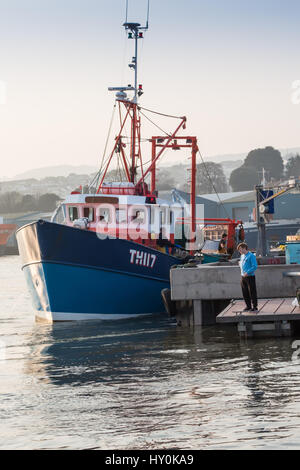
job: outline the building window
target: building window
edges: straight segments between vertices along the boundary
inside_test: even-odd
[[[238,220],[240,220],[244,222],[248,222],[249,218],[249,215],[250,211],[248,207],[236,207],[232,209],[233,219]]]

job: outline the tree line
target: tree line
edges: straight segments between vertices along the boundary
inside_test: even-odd
[[[205,194],[220,193],[243,191],[253,190],[256,185],[261,183],[263,179],[263,170],[267,182],[277,182],[281,180],[287,179],[293,176],[299,179],[300,175],[300,155],[295,155],[290,157],[285,165],[280,151],[270,146],[263,148],[255,149],[249,152],[242,165],[231,173],[228,182],[224,173],[222,165],[214,162],[203,162],[197,165],[196,184],[196,192],[198,195]],[[184,176],[188,169],[183,166],[182,174],[175,176],[172,168],[160,168],[157,180],[157,187],[158,191],[170,191],[175,188],[188,192],[190,188]],[[107,181],[121,181],[120,170],[112,170],[107,176]]]
[[[240,167],[232,171],[228,182],[223,170],[222,165],[212,162],[203,162],[197,165],[196,186],[196,194],[225,193],[231,191],[242,191],[253,190],[256,185],[261,183],[263,179],[263,172],[267,182],[276,182],[293,177],[300,178],[300,155],[295,155],[290,157],[285,165],[280,151],[268,146],[267,148],[251,150]],[[164,169],[160,174],[158,181],[158,190],[171,190],[175,187],[184,191],[189,191],[189,185],[183,182],[178,184],[172,173],[172,169]]]
[[[256,185],[261,183],[264,174],[267,182],[276,182],[294,177],[300,179],[300,155],[295,155],[290,157],[285,166],[281,153],[272,147],[252,150],[246,157],[242,166],[234,170],[231,174],[228,184],[221,165],[212,162],[199,164],[197,168],[197,194],[214,193],[212,192],[224,193],[230,191],[230,187],[234,191],[242,191],[253,190]]]
[[[232,172],[228,182],[225,176],[222,165],[212,162],[203,162],[197,165],[196,186],[196,194],[225,193],[231,191],[242,191],[253,190],[255,185],[259,184],[262,180],[262,173],[264,168],[267,182],[285,179],[292,177],[300,178],[300,155],[298,154],[290,157],[285,166],[281,153],[272,147],[265,147],[267,148],[251,150],[245,159],[243,165]],[[57,195],[53,193],[48,193],[36,196],[28,194],[24,195],[16,191],[0,193],[0,214],[31,212],[37,211],[44,212],[53,212],[61,198]],[[189,190],[188,184],[182,181],[178,184],[178,182],[172,174],[172,169],[162,169],[158,179],[158,191],[164,190],[169,191],[176,187],[185,191]],[[110,174],[108,179],[118,181],[120,177],[118,173]],[[82,189],[87,192],[87,186]]]
[[[0,193],[0,215],[3,214],[16,213],[33,212],[37,211],[42,212],[50,212],[54,211],[58,203],[61,199],[59,196],[53,193],[48,193],[36,196],[30,195],[24,195],[16,191]]]
[[[283,179],[287,179],[291,177],[300,178],[300,155],[295,155],[290,157],[285,166],[282,156],[280,152],[272,147],[265,147],[267,148],[252,150],[247,156],[242,166],[233,171],[228,182],[234,191],[243,191],[253,189],[255,185],[259,184],[262,181],[264,169],[267,182],[277,182]]]

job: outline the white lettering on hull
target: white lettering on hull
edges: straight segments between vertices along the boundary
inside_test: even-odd
[[[142,251],[130,249],[130,263],[150,268],[151,270],[154,267],[157,257],[155,254],[152,254]]]

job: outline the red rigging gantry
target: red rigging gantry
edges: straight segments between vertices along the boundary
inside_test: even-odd
[[[181,136],[177,135],[180,129],[186,129],[186,117],[180,117],[181,121],[173,133],[167,136],[154,136],[149,140],[152,144],[151,164],[146,168],[144,167],[141,150],[141,139],[140,128],[141,124],[140,113],[140,107],[134,102],[118,98],[119,110],[122,103],[126,110],[125,115],[121,124],[119,133],[115,139],[115,144],[106,164],[97,190],[97,194],[108,189],[104,186],[104,182],[115,153],[119,154],[128,183],[134,184],[135,190],[135,195],[157,198],[156,183],[156,173],[157,163],[166,149],[179,150],[183,148],[191,148],[191,170],[190,189],[191,211],[191,223],[192,233],[195,233],[196,225],[196,208],[195,204],[196,194],[196,176],[197,168],[196,161],[198,149],[197,138],[193,136]],[[122,140],[122,133],[127,120],[131,120],[131,126],[130,167],[128,164],[124,149],[126,145]],[[136,169],[138,160],[139,160],[141,171],[141,176],[136,182]],[[146,182],[146,178],[150,175],[150,189]]]
[[[156,170],[158,161],[167,149],[178,150],[186,148],[191,149],[190,184],[190,217],[184,221],[190,225],[192,239],[196,234],[196,228],[199,221],[196,217],[196,183],[198,143],[196,136],[186,136],[178,135],[179,131],[186,129],[186,117],[172,116],[148,110],[138,105],[138,99],[143,93],[143,87],[138,82],[137,76],[138,62],[138,41],[143,38],[143,32],[148,29],[148,21],[144,28],[138,23],[128,23],[127,18],[124,26],[128,33],[128,38],[135,40],[135,54],[129,67],[135,72],[134,86],[130,85],[126,87],[113,87],[108,90],[116,92],[116,102],[118,106],[120,126],[113,148],[104,166],[99,173],[100,182],[97,189],[97,194],[102,193],[106,194],[113,190],[114,195],[119,188],[121,194],[127,194],[124,185],[117,188],[117,184],[111,189],[104,183],[114,156],[117,154],[123,170],[128,186],[127,195],[144,196],[150,199],[147,201],[155,205],[157,196],[156,183]],[[152,145],[151,157],[146,165],[143,161],[141,146],[141,118],[142,110],[152,112],[167,117],[176,118],[180,121],[173,133],[167,133],[163,136],[154,136],[147,141]],[[228,225],[228,239],[231,240],[236,227],[240,222],[236,222],[229,219],[205,219],[201,223],[213,222],[219,225]],[[125,151],[127,144],[124,130],[130,127],[129,154],[127,158]],[[127,98],[127,92],[134,92],[132,99]],[[150,177],[150,186],[145,180]],[[138,167],[140,172],[139,177],[136,176]]]

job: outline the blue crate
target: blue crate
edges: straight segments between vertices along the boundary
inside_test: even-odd
[[[300,264],[300,242],[288,242],[286,245],[286,263],[289,264]]]

